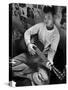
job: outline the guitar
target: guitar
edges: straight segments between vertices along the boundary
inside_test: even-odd
[[[37,63],[45,67],[46,67],[46,63],[50,61],[46,58],[46,57],[42,51],[41,53],[41,50],[37,47],[33,47],[35,50],[37,54],[42,60],[41,62],[37,61],[39,62],[36,61]],[[54,65],[51,65],[52,70],[58,78],[59,80],[63,80],[65,77],[65,69],[62,74]],[[50,64],[51,64],[51,63],[50,62]]]

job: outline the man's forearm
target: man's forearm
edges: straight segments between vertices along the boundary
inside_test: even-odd
[[[54,56],[55,54],[55,50],[50,50],[48,53],[48,60],[49,60],[52,65],[53,63]]]
[[[29,31],[26,31],[24,35],[24,37],[26,45],[29,45],[30,43],[30,35]]]

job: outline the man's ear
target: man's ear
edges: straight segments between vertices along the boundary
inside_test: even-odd
[[[54,23],[55,25],[60,27],[60,22],[58,22],[58,15],[54,15]]]
[[[57,17],[57,15],[54,15],[53,19],[54,17],[53,21],[54,19],[54,23],[56,23]]]

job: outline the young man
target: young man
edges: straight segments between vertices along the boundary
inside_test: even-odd
[[[43,43],[44,47],[44,48],[43,52],[46,53],[47,52],[48,56],[47,57],[50,62],[51,63],[47,62],[46,67],[50,69],[51,71],[51,67],[50,63],[53,64],[53,59],[57,49],[60,38],[59,32],[57,28],[54,23],[54,8],[53,7],[45,6],[43,10],[45,15],[44,20],[44,22],[37,24],[27,30],[24,35],[25,41],[28,48],[28,51],[33,55],[36,53],[33,47],[34,46],[36,45],[32,44],[30,40],[31,40],[31,35],[39,34],[38,35],[39,40]],[[48,52],[46,51],[48,50]]]
[[[51,70],[51,64],[53,64],[53,59],[55,54],[57,50],[58,45],[60,38],[59,32],[57,28],[54,23],[54,8],[53,7],[45,6],[44,5],[43,11],[45,15],[44,20],[44,22],[42,22],[33,26],[26,31],[24,35],[25,42],[28,48],[28,50],[30,53],[30,54],[34,55],[36,53],[33,47],[34,46],[36,45],[32,43],[31,42],[31,36],[37,34],[38,34],[38,37],[40,41],[44,46],[44,48],[43,53],[46,54],[47,52],[47,59],[50,61],[46,63],[46,67]],[[41,85],[46,84],[43,82],[47,82],[48,83],[49,78],[47,72],[47,71],[40,67],[39,67],[38,71],[34,72],[31,76],[32,76],[33,83],[37,85]],[[23,66],[28,67],[26,65]],[[29,57],[28,59],[30,60]]]
[[[53,63],[53,59],[56,52],[60,37],[59,32],[57,28],[54,23],[54,19],[53,15],[54,17],[54,12],[53,7],[45,6],[43,10],[45,14],[44,21],[44,22],[37,24],[32,27],[25,32],[24,36],[26,44],[30,53],[33,55],[35,54],[35,49],[34,51],[33,46],[35,46],[35,45],[31,43],[30,38],[31,40],[31,35],[37,34],[38,32],[38,37],[41,42],[43,43],[44,47],[44,51],[42,52],[46,53],[47,50],[50,45],[50,48],[48,52],[48,59],[51,63],[52,65]],[[51,67],[47,65],[48,69],[49,68]]]

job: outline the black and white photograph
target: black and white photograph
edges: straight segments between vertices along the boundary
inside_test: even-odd
[[[67,15],[66,17],[67,11],[67,7],[65,6],[49,5],[37,4],[19,3],[10,3],[9,6],[9,85],[12,86],[18,87],[29,86],[49,85],[64,84],[66,84],[66,47],[66,33],[67,29],[66,27],[67,21],[66,23]]]

